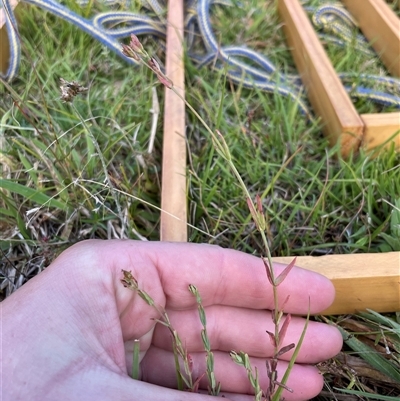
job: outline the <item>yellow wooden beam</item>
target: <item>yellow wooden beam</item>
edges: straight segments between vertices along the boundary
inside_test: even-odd
[[[334,304],[322,314],[326,315],[335,314],[348,314],[363,311],[368,308],[380,312],[389,312],[400,311],[400,252],[391,252],[389,253],[334,255],[318,256],[320,257],[302,256],[297,258],[296,265],[324,275],[332,281],[336,289],[336,298]],[[283,263],[288,263],[294,258],[290,257],[276,257],[272,261]]]
[[[400,149],[400,112],[395,112],[391,113],[369,114],[362,114],[361,118],[365,126],[362,146],[366,149],[369,150],[373,149],[385,143],[386,143],[385,147],[389,147],[394,143],[395,148],[398,152]]]
[[[334,69],[306,14],[298,0],[278,0],[278,11],[284,23],[283,28],[296,65],[306,89],[311,103],[317,115],[321,117],[324,125],[323,129],[328,138],[331,145],[335,145],[339,140],[342,154],[345,158],[353,151],[357,151],[361,143],[363,132],[363,123]]]
[[[400,77],[400,20],[384,0],[342,0],[346,7],[358,22],[360,28],[375,50],[391,74]]]
[[[161,206],[162,210],[161,215],[160,237],[161,241],[187,241],[186,160],[185,115],[185,103],[171,90],[166,87],[165,98],[162,176]],[[183,45],[184,25],[184,9],[182,0],[170,0],[168,7],[167,38],[166,47],[166,74],[172,81],[176,90],[184,97],[184,49]]]

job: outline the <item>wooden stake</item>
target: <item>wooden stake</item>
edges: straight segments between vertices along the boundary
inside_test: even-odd
[[[324,126],[324,130],[332,146],[340,140],[341,152],[342,156],[346,157],[353,151],[357,151],[360,145],[363,133],[363,124],[342,84],[324,50],[306,14],[298,0],[278,0],[278,10],[284,23],[283,27],[297,67],[308,93],[310,101],[317,115],[321,116]]]
[[[165,97],[164,124],[162,177],[161,206],[162,210],[161,215],[160,240],[165,241],[187,241],[187,216],[186,193],[186,150],[185,127],[185,103],[171,90],[166,88]],[[166,74],[172,81],[176,90],[184,97],[184,55],[183,51],[184,23],[183,0],[170,0],[168,7],[167,40],[166,47]]]
[[[333,305],[322,314],[328,315],[333,314],[349,314],[364,310],[368,308],[380,312],[389,312],[400,311],[400,252],[392,252],[388,253],[338,255],[330,255],[317,257],[307,256],[297,258],[296,265],[322,274],[331,279],[336,289],[336,299]],[[288,263],[294,258],[288,257],[273,258],[273,262]]]
[[[357,21],[363,33],[369,41],[391,74],[400,77],[400,20],[384,0],[342,0],[346,7]]]

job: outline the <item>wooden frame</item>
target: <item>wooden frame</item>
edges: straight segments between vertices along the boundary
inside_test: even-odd
[[[322,274],[329,278],[333,283],[336,289],[336,298],[334,304],[321,314],[327,315],[355,313],[369,308],[379,312],[387,312],[400,311],[400,252],[390,252],[388,253],[336,255],[330,255],[314,257],[310,256],[297,257],[296,265]],[[272,259],[276,262],[289,263],[294,257],[278,257]]]
[[[342,85],[306,14],[298,0],[278,0],[278,10],[284,23],[284,30],[296,64],[304,84],[308,92],[310,101],[317,115],[321,117],[325,132],[331,145],[340,142],[341,155],[346,158],[353,152],[358,152],[360,145],[369,150],[381,145],[391,146],[392,141],[396,148],[400,150],[400,112],[376,114],[366,114],[358,115],[350,99]],[[399,59],[400,39],[399,27],[400,21],[383,0],[343,0],[346,5],[360,25],[367,38],[371,41],[387,67],[393,74],[399,75],[400,69]]]
[[[324,123],[324,129],[331,146],[335,145],[337,141],[341,141],[342,155],[347,156],[354,149],[358,149],[362,140],[363,130],[363,123],[327,56],[304,10],[298,1],[282,0],[277,4],[280,14],[285,23],[284,28],[288,44],[291,49],[294,60],[303,82],[307,90],[310,101],[317,115],[321,117]]]
[[[373,48],[380,57],[383,63],[391,74],[400,78],[400,21],[384,0],[364,0],[361,2],[358,0],[341,0],[349,11],[356,19],[362,32],[371,43]]]

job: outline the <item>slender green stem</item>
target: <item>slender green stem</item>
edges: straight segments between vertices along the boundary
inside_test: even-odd
[[[275,327],[275,338],[277,339],[279,336],[279,324],[278,320],[279,312],[279,308],[278,291],[277,287],[274,283],[272,286],[273,287],[274,309],[274,321],[276,322]],[[269,247],[267,237],[266,239],[265,231],[258,231],[260,232],[263,243],[267,257],[270,272],[273,284],[274,282],[275,284],[275,275],[272,262],[272,258]],[[274,351],[278,352],[278,348]]]
[[[224,156],[234,174],[237,179],[247,198],[251,199],[250,193],[249,193],[247,188],[240,174],[233,163],[231,159],[231,155],[228,147],[221,145],[217,135],[215,134],[209,126],[199,114],[183,96],[173,87],[171,89],[176,93],[178,97],[184,101],[186,105],[193,113],[210,134]],[[270,253],[268,248],[268,250],[268,256]],[[224,140],[222,136],[220,137]]]
[[[184,101],[186,105],[194,114],[210,134],[217,145],[221,153],[224,157],[238,181],[247,199],[251,199],[250,194],[241,176],[233,162],[229,149],[221,135],[223,143],[222,145],[218,137],[200,115],[182,95],[173,87],[171,88],[178,97]],[[276,346],[274,350],[276,355],[279,350],[279,309],[278,290],[275,284],[275,277],[270,249],[268,243],[264,230],[259,230],[262,238],[268,262],[270,272],[273,284],[272,284],[274,303],[274,314],[275,328],[274,333],[276,341]],[[257,228],[260,225],[256,224]]]
[[[206,352],[206,374],[208,379],[209,385],[209,394],[215,396],[219,396],[221,384],[216,380],[214,369],[214,355],[211,349],[211,345],[207,330],[207,323],[206,314],[202,304],[202,300],[200,295],[196,286],[189,284],[189,290],[196,298],[196,302],[197,302],[200,321],[203,327],[201,332],[201,336],[204,348]]]
[[[132,379],[138,380],[139,378],[140,355],[140,341],[136,339],[134,341],[133,357],[132,374]]]
[[[120,237],[123,238],[124,236],[124,230],[125,226],[124,222],[124,218],[121,206],[119,202],[117,194],[111,181],[107,170],[107,166],[103,155],[99,145],[96,139],[83,118],[73,103],[70,103],[72,108],[79,118],[86,132],[91,139],[95,147],[100,160],[102,165],[103,171],[107,181],[108,186],[111,192],[117,208],[119,218],[121,222],[121,230]]]

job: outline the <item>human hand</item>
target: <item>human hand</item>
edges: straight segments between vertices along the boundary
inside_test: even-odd
[[[76,244],[60,255],[46,270],[26,284],[2,303],[3,393],[4,401],[115,400],[183,400],[203,401],[215,399],[207,395],[177,391],[174,360],[170,333],[166,327],[153,320],[160,317],[155,308],[148,305],[134,292],[122,286],[122,269],[132,272],[142,290],[146,291],[160,308],[164,308],[193,361],[193,378],[201,377],[205,371],[205,354],[200,334],[202,328],[198,315],[196,299],[188,290],[189,283],[196,286],[202,298],[207,318],[207,328],[215,360],[215,374],[227,399],[250,401],[252,390],[243,367],[236,365],[229,356],[230,350],[243,351],[250,355],[252,366],[258,368],[261,387],[269,385],[264,361],[274,352],[265,330],[274,331],[269,309],[274,306],[271,286],[260,258],[215,246],[178,243],[91,240]],[[341,350],[342,337],[334,327],[310,321],[297,361],[287,384],[294,392],[283,392],[286,400],[307,400],[318,394],[322,387],[323,380],[317,369],[311,365],[330,358]],[[280,304],[291,294],[284,311],[294,314],[307,314],[310,299],[311,314],[327,309],[334,299],[334,289],[329,280],[317,274],[295,267],[278,289]],[[292,317],[283,345],[297,343],[306,322],[302,317]],[[130,379],[134,339],[140,339],[140,381]],[[278,368],[280,379],[291,356],[290,351],[282,356]],[[199,384],[201,389],[208,389],[204,376]],[[277,273],[285,266],[276,265]]]

